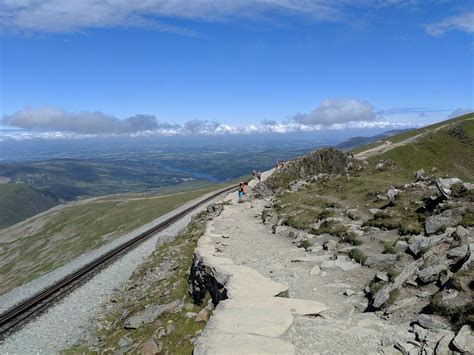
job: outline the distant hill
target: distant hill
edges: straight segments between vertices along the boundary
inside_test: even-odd
[[[336,148],[343,151],[347,151],[372,143],[385,140],[386,138],[402,133],[408,132],[414,129],[403,129],[401,130],[393,130],[389,131],[373,136],[366,137],[360,136],[351,138],[348,140],[337,145]]]
[[[0,228],[5,228],[27,218],[42,212],[58,204],[59,200],[51,194],[35,189],[24,184],[8,183],[6,184],[0,184]]]

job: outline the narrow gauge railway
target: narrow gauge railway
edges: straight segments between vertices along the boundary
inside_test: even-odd
[[[231,186],[215,193],[198,202],[167,219],[159,224],[111,250],[72,273],[66,276],[50,286],[31,297],[21,302],[7,311],[0,315],[0,341],[20,327],[52,306],[54,302],[63,297],[74,288],[88,280],[96,273],[141,243],[155,234],[165,229],[174,223],[199,207],[214,199],[220,195],[234,190],[238,186]]]

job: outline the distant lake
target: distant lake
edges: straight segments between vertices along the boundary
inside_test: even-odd
[[[223,180],[221,180],[212,175],[204,173],[194,172],[192,172],[177,168],[168,166],[164,166],[165,170],[169,171],[170,172],[176,172],[190,175],[195,178],[200,179],[208,180],[214,182],[223,182]]]

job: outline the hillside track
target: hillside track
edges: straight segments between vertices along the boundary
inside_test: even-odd
[[[164,221],[104,254],[98,258],[92,261],[43,290],[21,302],[0,315],[0,342],[8,336],[39,315],[51,307],[56,302],[67,294],[73,289],[84,283],[92,277],[98,272],[152,236],[168,227],[201,206],[221,195],[229,192],[237,188],[237,184],[220,190],[172,216]]]

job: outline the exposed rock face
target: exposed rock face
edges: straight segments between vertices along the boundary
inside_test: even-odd
[[[353,171],[357,171],[363,169],[363,164],[356,160],[351,158],[346,154],[334,148],[321,148],[304,156],[290,161],[283,167],[274,172],[266,181],[265,183],[268,187],[273,188],[278,187],[282,179],[288,181],[304,179],[323,173],[324,174],[344,174]]]
[[[457,226],[462,220],[462,216],[465,211],[465,207],[460,207],[458,208],[448,209],[437,215],[431,216],[426,219],[425,229],[427,234],[433,234],[437,232],[442,227],[448,227]]]

